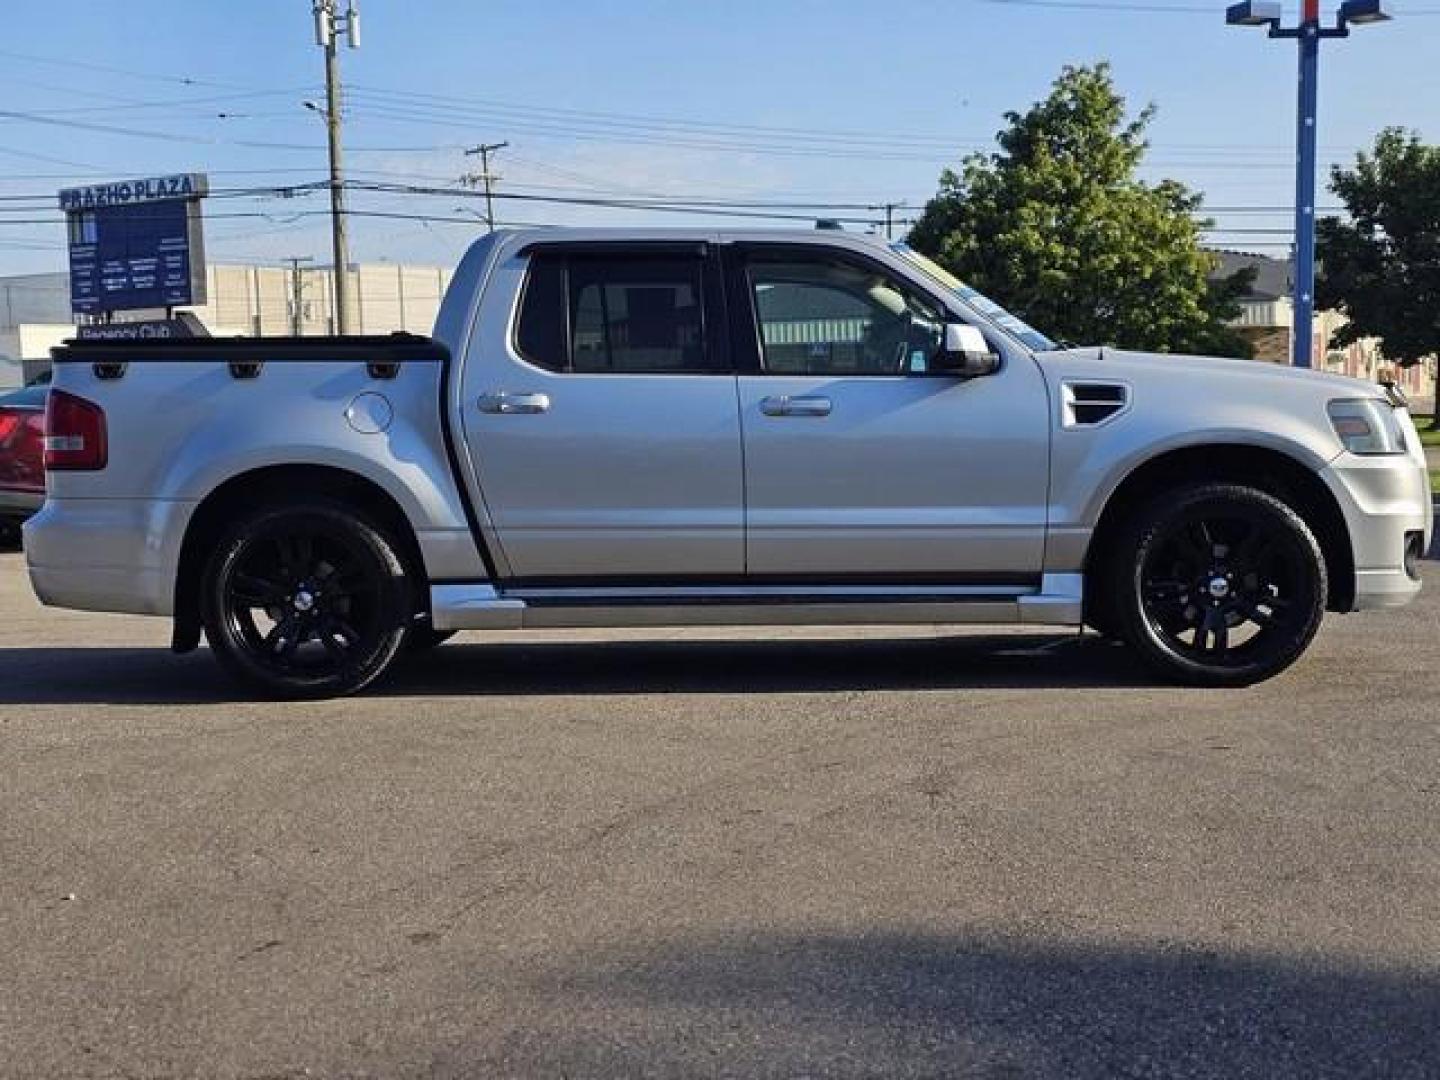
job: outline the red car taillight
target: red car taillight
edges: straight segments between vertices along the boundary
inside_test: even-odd
[[[52,389],[49,393],[45,411],[44,466],[49,471],[93,471],[105,469],[108,458],[107,432],[105,414],[99,406],[87,400],[61,390]]]

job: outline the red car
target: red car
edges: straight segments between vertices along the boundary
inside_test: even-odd
[[[18,540],[19,526],[44,503],[45,496],[45,476],[43,464],[43,443],[44,413],[48,387],[35,385],[0,396],[0,541]]]

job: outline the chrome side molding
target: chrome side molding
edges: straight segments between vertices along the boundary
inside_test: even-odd
[[[1083,619],[1084,575],[1080,573],[1044,573],[1039,592],[1018,598],[1020,621],[1025,624],[1079,626]]]
[[[613,588],[550,588],[501,592],[488,582],[441,583],[431,587],[431,619],[437,630],[660,626],[925,624],[930,623],[981,624],[1079,625],[1082,617],[1083,574],[1045,574],[1040,591],[948,586],[822,586],[797,589],[777,586],[704,586]]]
[[[431,586],[431,619],[436,630],[489,629],[517,629],[522,627],[525,604],[518,600],[503,598],[489,583],[481,582],[435,584]]]

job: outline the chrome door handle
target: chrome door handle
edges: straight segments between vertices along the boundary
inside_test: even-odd
[[[483,413],[508,415],[519,414],[536,414],[548,412],[550,405],[549,395],[539,393],[509,393],[501,391],[482,395],[478,403],[479,408]]]
[[[832,407],[831,399],[825,397],[807,396],[792,397],[786,395],[765,397],[760,401],[760,408],[764,415],[778,417],[824,417],[830,414]]]

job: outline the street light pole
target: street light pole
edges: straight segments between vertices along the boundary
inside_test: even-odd
[[[1320,21],[1319,0],[1303,0],[1302,17],[1298,27],[1281,28],[1281,5],[1273,0],[1244,0],[1227,8],[1226,24],[1249,26],[1267,25],[1269,38],[1296,38],[1299,52],[1295,199],[1292,364],[1297,367],[1313,366],[1314,297],[1316,232],[1315,201],[1317,162],[1318,80],[1319,43],[1322,38],[1348,38],[1350,25],[1389,20],[1381,0],[1342,0],[1334,27],[1323,27]]]
[[[1320,32],[1318,0],[1305,0],[1303,21],[1299,29],[1299,58],[1297,124],[1297,161],[1295,219],[1296,249],[1293,344],[1292,363],[1298,367],[1311,367],[1313,360],[1313,331],[1316,227],[1314,214],[1317,162],[1318,66]]]

